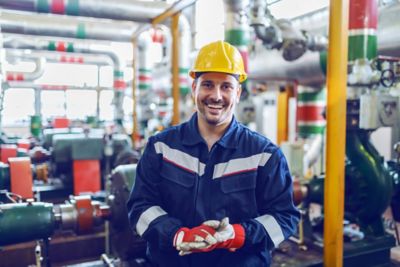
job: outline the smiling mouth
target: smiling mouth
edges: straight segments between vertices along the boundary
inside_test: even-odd
[[[206,104],[207,107],[214,110],[219,110],[223,109],[223,105],[219,104]]]

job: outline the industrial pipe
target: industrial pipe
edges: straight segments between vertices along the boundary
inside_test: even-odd
[[[180,121],[180,108],[179,110],[180,102],[179,79],[179,54],[180,46],[179,48],[180,43],[179,28],[179,18],[181,14],[180,12],[172,16],[171,24],[172,44],[172,87],[173,105],[173,109],[171,121],[171,125],[178,125]]]
[[[291,62],[285,62],[281,57],[278,51],[271,50],[267,50],[263,48],[257,47],[255,52],[249,55],[249,78],[257,80],[269,80],[273,79],[284,80],[295,80],[302,85],[319,86],[325,82],[326,64],[327,57],[325,52],[306,52],[303,56],[296,60]],[[398,30],[400,26],[400,22],[397,18],[400,11],[400,2],[395,3],[378,9],[378,18],[377,45],[379,55],[394,56],[400,56],[400,37]],[[310,18],[301,18],[294,22],[295,26],[301,29],[305,29],[315,34],[327,33],[326,30],[328,23],[328,13],[325,9],[315,14]]]
[[[36,202],[29,201],[25,203],[14,203],[0,204],[0,246],[35,240],[49,238],[57,229],[66,230],[72,230],[78,233],[82,233],[90,231],[95,227],[102,224],[105,220],[110,218],[110,206],[90,199],[90,196],[76,196],[71,198],[68,203],[58,205],[54,205],[50,203]]]
[[[29,60],[29,61],[33,61],[35,64],[35,69],[31,72],[18,72],[6,71],[6,80],[9,81],[33,81],[39,78],[43,75],[44,71],[44,66],[46,62],[46,58],[34,58]]]
[[[123,68],[121,60],[116,52],[111,50],[111,42],[86,40],[81,40],[65,38],[59,38],[55,39],[50,37],[38,37],[27,35],[6,34],[8,35],[4,35],[4,47],[7,48],[30,49],[35,50],[44,50],[64,52],[73,52],[95,54],[101,54],[109,56],[113,62],[114,66],[114,88],[117,90],[125,89],[126,85],[123,79]]]
[[[180,38],[179,61],[179,87],[180,95],[183,96],[190,94],[191,89],[188,75],[190,64],[191,38],[191,34],[190,25],[187,18],[182,14],[179,17],[178,25]],[[171,88],[170,84],[172,79],[171,76],[171,48],[172,44],[171,31],[167,28],[162,25],[157,25],[157,27],[161,27],[163,33],[165,46],[167,50],[165,56],[162,60],[157,66],[153,68],[152,72],[153,76],[152,80],[153,84],[152,88],[158,92],[163,92],[169,96]]]
[[[257,47],[254,53],[249,54],[249,78],[252,80],[258,80],[262,81],[269,80],[278,80],[293,81],[297,82],[301,85],[314,86],[320,86],[325,81],[326,61],[326,53],[322,53],[307,51],[300,59],[290,62],[283,59],[279,51],[275,50],[268,50],[262,47]]]
[[[233,45],[237,47],[243,58],[245,70],[247,73],[248,69],[248,47],[250,36],[249,35],[250,30],[248,24],[247,17],[245,16],[245,12],[249,2],[248,0],[243,1],[231,0],[224,0],[225,6],[225,15],[226,19],[225,26],[225,40]]]
[[[138,29],[138,24],[136,23],[125,21],[111,21],[103,19],[98,19],[44,14],[40,14],[24,12],[1,10],[0,13],[0,24],[2,32],[7,33],[64,37],[83,39],[119,41],[129,42],[133,33]]]
[[[43,203],[39,202],[35,203],[27,202],[29,203],[22,203],[0,204],[0,245],[3,246],[28,241],[47,238],[52,235],[56,227],[56,219],[53,210],[53,205],[48,203]]]
[[[282,35],[280,30],[278,26],[276,25],[275,20],[267,7],[267,2],[260,0],[252,0],[251,3],[251,8],[250,10],[251,14],[251,18],[250,25],[253,27],[257,37],[261,40],[266,47],[270,49],[276,48],[280,48],[282,41]]]
[[[312,137],[316,135],[322,135],[325,129],[326,123],[324,116],[325,109],[326,105],[326,89],[314,88],[298,87],[297,94],[297,98],[296,123],[298,136],[302,138],[308,138]]]
[[[393,194],[393,182],[388,171],[383,165],[383,159],[370,142],[370,131],[364,130],[357,130],[355,131],[347,131],[346,136],[346,154],[350,162],[350,167],[345,169],[348,175],[352,177],[353,183],[350,188],[355,196],[349,196],[349,201],[346,201],[349,210],[361,218],[362,227],[371,234],[379,235],[383,234],[382,229],[367,226],[371,224],[375,226],[380,225],[375,223],[375,220],[381,220],[381,216],[389,205]],[[357,196],[357,201],[350,201]]]
[[[47,51],[41,51],[25,49],[5,49],[6,60],[11,61],[21,59],[31,59],[44,58],[48,62],[56,63],[85,64],[101,66],[108,66],[113,65],[113,63],[109,56],[100,54],[94,54],[72,53],[67,52]]]
[[[31,82],[19,81],[8,81],[3,83],[4,89],[13,88],[25,88],[30,89],[51,90],[59,90],[63,91],[68,90],[94,90],[92,91],[101,90],[112,90],[113,88],[114,87],[109,87],[87,86],[76,86],[72,85],[56,84],[58,85],[50,84],[39,84]]]
[[[118,54],[110,49],[111,43],[109,42],[105,42],[84,40],[70,39],[65,38],[56,40],[49,37],[17,36],[19,35],[8,34],[4,42],[4,47],[7,48],[32,49],[40,50],[61,51],[86,53],[107,55],[111,58],[114,64],[114,99],[113,103],[115,108],[115,113],[114,117],[117,126],[121,126],[123,119],[123,110],[122,106],[123,97],[123,93],[126,87],[123,75],[123,67]]]
[[[105,18],[117,20],[121,20],[141,22],[145,22],[149,23],[155,17],[171,6],[171,5],[163,1],[146,1],[124,0],[115,0],[111,1],[103,0],[78,0],[74,1],[68,0],[53,0],[49,1],[35,0],[15,0],[11,1],[7,0],[0,0],[0,7],[8,9],[46,13],[62,14],[66,15],[88,17]]]
[[[341,266],[343,261],[343,229],[344,207],[344,171],[345,151],[346,107],[347,58],[348,38],[348,0],[332,1],[330,1],[329,32],[329,41],[327,75],[327,121],[326,164],[326,175],[324,187],[324,262],[324,266]]]
[[[380,77],[379,72],[373,70],[372,59],[377,58],[377,38],[376,34],[377,30],[377,14],[378,10],[377,5],[377,1],[373,0],[351,0],[350,4],[349,31],[349,45],[348,58],[351,69],[348,75],[348,85],[357,84],[369,85],[379,80]],[[350,89],[349,92],[353,92]]]
[[[191,32],[190,25],[188,20],[184,14],[180,14],[178,24],[180,38],[179,51],[179,87],[180,95],[183,96],[190,94],[191,88],[188,77],[188,74],[190,66],[190,57],[189,57],[191,49]]]
[[[400,3],[398,0],[395,4],[389,5],[382,8],[378,10],[378,23],[377,38],[379,55],[392,56],[396,57],[400,57],[400,51],[399,47],[400,41],[400,36],[399,31],[400,25],[400,21],[398,17],[400,13]]]
[[[259,0],[253,0],[251,3],[250,14],[251,20],[250,25],[252,26],[257,37],[262,40],[264,45],[269,49],[278,49],[282,51],[282,55],[285,60],[292,61],[299,58],[308,50],[317,51],[326,50],[327,44],[327,38],[323,36],[315,36],[312,34],[302,31],[298,28],[292,25],[291,21],[284,19],[275,19],[270,12],[265,1]]]

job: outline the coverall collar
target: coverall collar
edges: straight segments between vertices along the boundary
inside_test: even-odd
[[[183,132],[183,137],[182,141],[184,145],[195,145],[204,142],[204,140],[200,134],[198,128],[197,117],[197,113],[196,111],[188,122]],[[238,135],[239,125],[234,116],[228,128],[221,138],[217,143],[226,148],[237,148],[238,144]]]

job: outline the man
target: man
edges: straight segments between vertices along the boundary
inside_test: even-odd
[[[192,91],[197,111],[188,122],[170,128],[150,138],[137,169],[136,181],[128,202],[129,217],[132,228],[148,242],[148,256],[154,266],[169,266],[173,267],[188,266],[270,266],[270,251],[294,232],[299,219],[299,213],[292,202],[292,181],[286,161],[280,149],[263,136],[250,130],[236,121],[233,113],[241,93],[241,84],[247,77],[244,68],[242,57],[236,48],[223,41],[217,41],[204,46],[199,52],[193,68],[189,74],[193,78]]]

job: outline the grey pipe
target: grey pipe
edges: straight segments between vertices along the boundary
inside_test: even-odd
[[[400,56],[400,36],[399,32],[400,24],[398,17],[400,13],[400,3],[398,0],[397,3],[393,3],[389,5],[382,6],[378,8],[378,27],[377,32],[378,50],[380,55],[396,56]],[[300,17],[293,20],[293,25],[298,28],[317,34],[328,35],[329,18],[328,20],[329,12],[327,8],[322,9]]]
[[[18,80],[20,79],[24,81],[33,81],[39,78],[43,75],[44,71],[44,67],[46,62],[46,58],[30,58],[29,61],[33,61],[35,64],[35,69],[31,72],[23,72],[7,71],[6,69],[6,79],[9,80]]]
[[[12,88],[34,89],[47,90],[94,90],[92,91],[101,90],[113,90],[113,88],[111,87],[85,86],[79,86],[63,85],[61,84],[57,85],[53,85],[39,84],[33,82],[25,81],[7,81],[9,82],[4,82],[5,89]]]
[[[88,18],[43,14],[39,14],[24,12],[2,10],[0,15],[0,24],[2,32],[7,33],[13,33],[35,35],[54,36],[74,38],[85,39],[108,40],[130,42],[133,34],[138,28],[140,24],[126,21],[111,21],[109,20]]]
[[[292,79],[303,85],[319,85],[325,83],[324,65],[321,60],[324,58],[323,54],[316,52],[308,52],[298,59],[291,62],[285,62],[277,51],[272,51],[264,49],[257,49],[249,58],[249,78],[257,80],[277,79],[288,80]],[[377,37],[378,41],[378,55],[400,56],[400,33],[399,35],[400,22],[397,18],[400,13],[400,2],[392,5],[383,7],[379,9],[379,16]],[[299,19],[295,21],[296,27],[308,30],[313,30],[318,34],[322,33],[328,22],[327,12],[324,9],[311,17]]]
[[[78,16],[104,18],[119,20],[123,20],[149,23],[152,19],[160,14],[170,7],[171,5],[163,1],[146,1],[124,0],[81,0],[76,2],[64,0],[63,5],[64,9],[55,10],[46,2],[39,5],[37,0],[0,0],[0,7],[7,9],[46,13],[54,13]]]
[[[400,1],[396,4],[392,5],[379,9],[379,13],[377,35],[378,47],[379,55],[383,55],[400,57],[400,31],[399,33],[400,25],[399,15],[400,13]]]
[[[120,82],[125,83],[120,75],[123,74],[123,67],[120,59],[116,52],[111,50],[111,42],[104,42],[84,40],[70,39],[63,38],[63,39],[58,38],[56,42],[65,42],[73,45],[73,51],[76,52],[94,54],[101,54],[109,56],[112,59],[114,68],[114,87],[117,89],[124,89],[119,86]],[[55,42],[54,38],[39,36],[41,37],[26,36],[6,35],[3,45],[6,48],[32,49],[41,50],[47,50],[50,43]],[[119,126],[122,121],[124,116],[122,106],[123,94],[123,90],[114,90],[114,98],[113,102],[115,109],[115,120],[117,125]],[[122,127],[118,127],[118,132],[122,131]]]
[[[185,70],[190,68],[191,60],[190,56],[191,46],[191,34],[190,25],[186,17],[182,13],[179,18],[179,27],[180,39],[179,62],[179,66],[180,70]],[[154,88],[165,92],[170,93],[172,76],[171,69],[171,56],[170,54],[172,50],[168,49],[166,57],[153,69],[153,82]],[[163,26],[163,32],[165,29],[166,47],[171,46],[171,37],[169,29]],[[189,74],[185,73],[180,74],[180,79],[188,81],[188,75]]]
[[[55,39],[50,37],[41,36],[39,37],[26,35],[6,34],[4,36],[3,44],[4,48],[30,49],[35,50],[48,50],[49,43],[54,42],[63,42],[67,44],[69,43],[73,44],[74,52],[82,53],[87,54],[100,54],[107,55],[113,62],[115,71],[121,71],[122,69],[121,61],[119,57],[116,52],[111,50],[111,42],[87,40],[83,40],[63,38],[59,38]]]
[[[320,53],[316,52],[307,51],[301,58],[291,62],[284,60],[279,51],[273,50],[267,50],[263,48],[258,50],[254,54],[250,54],[249,59],[249,78],[255,80],[292,80],[304,85],[314,86],[315,85],[319,85],[325,81],[325,76],[320,65]]]
[[[103,55],[75,53],[62,52],[48,51],[39,51],[24,49],[5,49],[6,58],[9,62],[16,59],[28,59],[45,58],[46,62],[59,63],[70,63],[87,64],[101,66],[108,66],[113,65],[113,63],[109,56]]]
[[[190,63],[189,56],[191,49],[191,34],[190,25],[186,17],[182,14],[181,14],[179,18],[179,22],[178,27],[179,25],[180,39],[181,39],[179,55],[179,68],[188,68],[190,67]]]
[[[150,60],[151,53],[149,49],[150,45],[152,44],[152,40],[149,31],[144,31],[146,32],[141,33],[138,39],[138,62],[139,68],[144,69],[150,70],[152,68]]]

